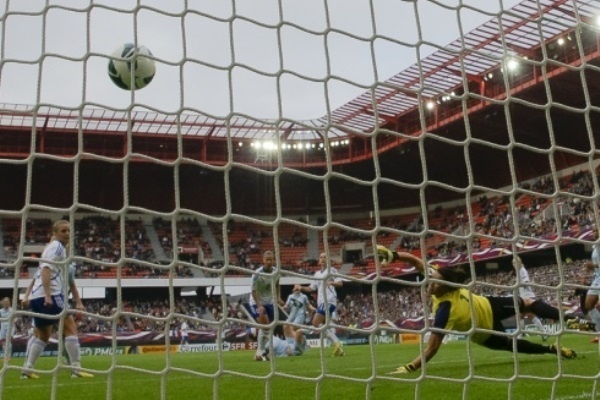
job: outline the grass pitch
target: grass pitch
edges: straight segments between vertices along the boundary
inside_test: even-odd
[[[90,357],[82,358],[83,365],[96,375],[94,379],[71,379],[68,370],[56,368],[57,359],[50,357],[39,359],[40,380],[21,380],[19,368],[24,359],[15,359],[0,371],[0,399],[5,400],[90,400],[103,399],[126,400],[158,400],[217,399],[230,400],[279,399],[291,400],[302,399],[436,399],[549,399],[572,400],[600,398],[600,366],[598,345],[589,344],[590,336],[576,335],[564,335],[561,340],[562,344],[576,349],[579,358],[572,360],[561,360],[551,355],[520,355],[514,358],[512,353],[493,351],[477,346],[467,346],[466,342],[453,342],[443,346],[436,357],[427,365],[426,376],[420,372],[400,377],[385,375],[400,365],[412,360],[419,351],[419,346],[394,344],[367,346],[346,346],[346,357],[332,359],[330,348],[323,352],[314,348],[302,357],[277,358],[269,362],[255,362],[252,351],[237,351],[218,353],[181,353],[166,355],[133,355]]]

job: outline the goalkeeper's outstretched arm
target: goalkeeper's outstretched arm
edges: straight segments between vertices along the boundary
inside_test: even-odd
[[[395,261],[399,261],[404,262],[410,264],[416,268],[422,273],[424,273],[426,265],[423,260],[417,257],[410,253],[402,252],[395,252],[381,245],[377,245],[377,250],[379,259],[386,264]]]

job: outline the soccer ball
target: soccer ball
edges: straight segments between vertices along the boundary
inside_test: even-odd
[[[147,57],[152,55],[149,49],[141,45],[136,49],[133,43],[126,43],[115,50],[112,54],[108,64],[108,74],[112,81],[120,88],[125,90],[138,89],[144,88],[151,82],[155,75],[156,69],[154,59]]]

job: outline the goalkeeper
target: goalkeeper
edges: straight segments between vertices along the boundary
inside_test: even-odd
[[[379,259],[384,263],[399,261],[411,264],[422,273],[427,272],[430,279],[436,280],[429,283],[427,293],[432,299],[432,311],[434,315],[433,328],[424,353],[411,362],[396,369],[390,374],[402,374],[416,371],[426,362],[435,356],[447,331],[469,332],[472,328],[477,328],[471,336],[471,341],[493,350],[513,351],[513,340],[510,336],[495,335],[491,333],[478,331],[482,329],[492,331],[505,332],[501,321],[516,315],[515,301],[514,297],[485,297],[471,293],[468,289],[451,286],[443,283],[463,284],[469,277],[463,271],[452,268],[439,268],[425,264],[422,260],[409,253],[394,252],[382,246],[377,246]],[[567,358],[576,358],[575,350],[564,347],[559,348],[556,344],[548,345],[537,344],[521,339],[516,339],[516,352],[530,354],[555,354]],[[518,312],[523,313],[532,313],[542,318],[560,320],[560,315],[557,309],[539,300],[518,297]]]

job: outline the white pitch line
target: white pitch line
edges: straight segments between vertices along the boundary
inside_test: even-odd
[[[557,397],[553,398],[556,400],[576,400],[587,399],[592,398],[592,393],[583,392],[583,393],[577,395],[573,395]],[[542,400],[546,400],[544,399],[539,399]]]

